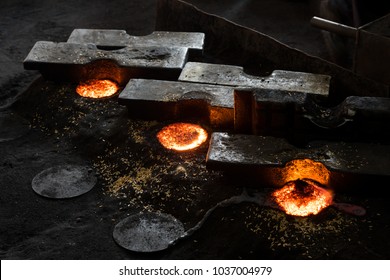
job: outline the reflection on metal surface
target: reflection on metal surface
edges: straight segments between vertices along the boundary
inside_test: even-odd
[[[323,185],[328,185],[329,181],[330,173],[323,163],[314,161],[310,159],[295,159],[288,162],[281,172],[282,173],[283,181],[286,182],[294,181],[307,178],[318,182]]]

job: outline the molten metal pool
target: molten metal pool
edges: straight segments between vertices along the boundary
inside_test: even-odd
[[[333,197],[331,192],[325,189],[318,185],[315,181],[307,179],[299,179],[295,181],[291,181],[287,183],[280,189],[275,191],[272,195],[275,201],[287,214],[295,216],[302,216],[315,215],[325,208],[332,204]]]
[[[119,88],[118,84],[110,80],[105,79],[99,80],[101,79],[92,79],[90,80],[85,81],[87,82],[82,82],[77,86],[76,91],[80,96],[90,98],[104,98],[112,96],[118,92]]]
[[[165,148],[174,150],[179,151],[185,151],[194,149],[200,146],[207,140],[208,136],[207,131],[200,126],[195,124],[187,123],[174,123],[163,128],[158,132],[157,137],[159,141]]]

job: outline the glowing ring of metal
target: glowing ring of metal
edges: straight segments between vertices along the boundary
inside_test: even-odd
[[[174,150],[178,151],[182,151],[191,150],[200,146],[207,140],[208,136],[207,131],[200,126],[195,124],[187,123],[175,123],[165,127],[158,132],[157,137],[159,141],[165,148]]]
[[[90,98],[104,98],[109,97],[114,95],[118,92],[119,88],[118,84],[110,80],[106,79],[93,79],[82,82],[76,87],[76,91],[80,96]]]

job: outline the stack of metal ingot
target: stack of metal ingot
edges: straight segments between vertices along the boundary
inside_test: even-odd
[[[119,103],[127,106],[130,117],[161,120],[190,120],[207,125],[213,130],[206,161],[208,168],[227,170],[235,176],[245,177],[278,187],[286,183],[277,173],[295,159],[307,159],[322,163],[332,174],[326,186],[338,190],[346,190],[350,186],[367,188],[368,181],[373,184],[390,177],[390,148],[389,144],[390,98],[350,96],[335,106],[327,107],[331,76],[289,71],[275,70],[268,76],[259,77],[247,74],[242,67],[191,61],[194,56],[201,62],[205,37],[203,33],[169,32],[154,32],[147,36],[131,36],[121,30],[97,30],[75,29],[66,43],[37,42],[25,60],[24,65],[26,69],[39,70],[45,78],[59,81],[80,82],[90,79],[110,79],[124,87],[118,98]]]

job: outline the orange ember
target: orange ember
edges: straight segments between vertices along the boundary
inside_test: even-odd
[[[318,185],[314,181],[306,179],[288,182],[283,188],[275,191],[272,195],[276,202],[287,214],[295,216],[305,216],[318,214],[321,210],[327,207],[332,204],[332,194],[328,191]]]
[[[95,79],[91,79],[81,83],[77,86],[76,91],[79,95],[83,97],[94,98],[100,98],[109,97],[113,95],[118,91],[119,87],[116,83],[110,80],[104,79],[105,80]]]
[[[165,127],[157,133],[157,137],[159,141],[164,147],[168,149],[172,149],[178,151],[184,151],[193,149],[198,147],[202,144],[207,140],[208,135],[205,129],[200,126],[195,124],[185,123],[175,123]]]

